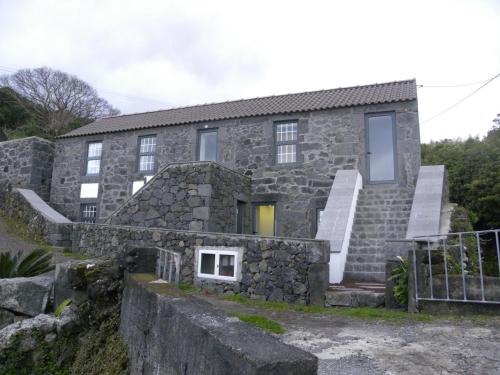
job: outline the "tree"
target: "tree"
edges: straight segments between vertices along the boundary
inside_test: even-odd
[[[7,139],[6,133],[8,129],[14,129],[23,125],[31,119],[31,115],[25,108],[25,106],[19,104],[16,99],[16,95],[14,91],[8,88],[0,88],[0,142]]]
[[[422,164],[443,164],[447,167],[449,184],[450,200],[464,207],[470,212],[474,222],[475,229],[480,230],[485,229],[500,228],[500,115],[496,116],[493,127],[483,139],[476,138],[469,138],[465,141],[459,140],[445,140],[422,145]]]
[[[0,85],[10,89],[14,92],[18,104],[31,114],[49,137],[57,136],[71,129],[88,123],[100,117],[115,115],[120,112],[111,106],[105,99],[99,97],[96,90],[86,83],[76,77],[60,71],[43,67],[35,69],[22,69],[13,74],[0,77]]]

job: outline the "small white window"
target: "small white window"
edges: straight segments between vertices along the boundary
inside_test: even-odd
[[[144,184],[144,180],[139,180],[137,181],[133,181],[132,188],[132,195],[133,195],[143,187],[145,183]]]
[[[223,250],[216,250],[208,248],[200,248],[198,254],[198,277],[232,281],[236,281],[237,277],[239,260],[239,251]]]
[[[99,183],[82,183],[81,186],[80,198],[96,198],[98,197]]]

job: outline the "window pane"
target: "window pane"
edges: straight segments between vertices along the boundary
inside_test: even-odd
[[[199,149],[199,161],[217,161],[217,131],[212,131],[210,132],[201,132],[199,140],[200,140]]]
[[[99,142],[88,143],[88,158],[100,158],[100,157],[102,153],[102,144],[103,143]]]
[[[95,223],[96,220],[97,206],[93,204],[84,204],[86,205],[82,205],[82,215],[81,213],[82,222],[91,223]]]
[[[232,255],[220,255],[219,262],[219,276],[226,276],[233,277],[234,275],[234,258],[236,258]]]
[[[156,137],[142,137],[140,143],[140,152],[141,154],[148,153],[153,153],[155,152],[156,142]]]
[[[96,159],[98,160],[88,160],[87,163],[87,170],[86,174],[89,175],[95,175],[100,173],[100,159]]]
[[[275,222],[275,212],[274,214],[275,209],[274,205],[256,205],[255,208],[255,230],[256,234],[263,236],[275,236],[275,230],[274,226]]]
[[[395,164],[394,145],[393,122],[392,116],[388,115],[382,116],[374,116],[368,118],[368,131],[369,171],[370,181],[391,181],[395,179]]]
[[[142,171],[149,171],[153,170],[154,164],[154,156],[152,155],[147,155],[143,156],[140,156],[139,166],[139,170]]]
[[[292,163],[296,162],[296,146],[297,145],[294,144],[290,145],[279,145],[277,148],[277,163]]]
[[[276,129],[276,139],[278,142],[289,141],[295,141],[297,138],[297,124],[298,123],[295,122],[291,123],[285,123],[277,124]]]
[[[97,183],[82,183],[81,186],[80,198],[97,198],[98,196],[98,190],[99,184]]]
[[[215,254],[209,254],[203,253],[201,256],[201,268],[200,272],[204,274],[210,274],[215,275]]]

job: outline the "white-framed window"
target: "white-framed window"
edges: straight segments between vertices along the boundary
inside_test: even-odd
[[[95,223],[97,215],[97,205],[93,203],[89,204],[82,204],[81,207],[81,222],[88,223]]]
[[[80,198],[96,198],[98,197],[99,183],[82,183],[81,185]]]
[[[139,180],[133,181],[132,186],[132,195],[136,194],[143,186],[153,178],[153,176],[144,176],[144,178]]]
[[[155,166],[156,139],[156,136],[153,135],[149,136],[144,136],[139,138],[139,142],[138,169],[140,172],[153,171]]]
[[[276,164],[296,163],[297,145],[297,121],[289,121],[285,122],[280,122],[275,124],[276,155]]]
[[[200,248],[197,255],[198,257],[197,262],[198,266],[197,273],[198,277],[203,278],[209,278],[221,280],[236,281],[240,261],[239,256],[240,258],[239,252],[235,250],[220,250],[208,248]]]
[[[86,175],[100,175],[100,167],[102,152],[102,142],[98,142],[89,142],[87,145],[87,152],[86,171]]]

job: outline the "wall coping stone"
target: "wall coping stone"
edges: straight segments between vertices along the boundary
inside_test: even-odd
[[[48,220],[56,224],[67,224],[72,223],[71,221],[52,208],[35,193],[34,191],[27,189],[16,188],[15,190],[21,194],[31,206]]]

